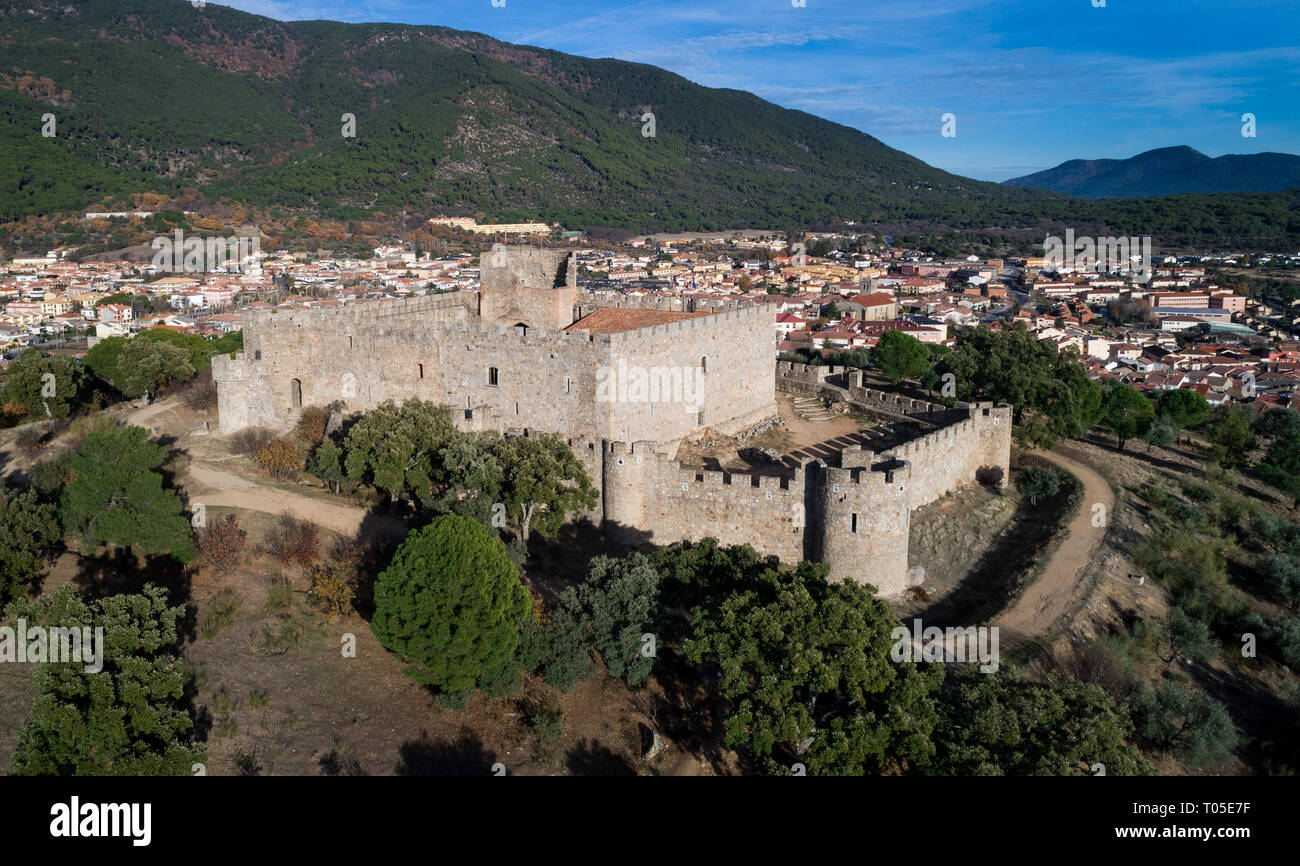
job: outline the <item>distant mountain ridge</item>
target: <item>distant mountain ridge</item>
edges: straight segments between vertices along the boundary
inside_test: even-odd
[[[1190,193],[1269,192],[1300,187],[1300,156],[1271,152],[1243,155],[1233,154],[1212,158],[1188,146],[1177,146],[1151,150],[1127,159],[1070,160],[1051,169],[1003,181],[1004,185],[1064,193],[1081,198],[1121,198],[1159,196]]]

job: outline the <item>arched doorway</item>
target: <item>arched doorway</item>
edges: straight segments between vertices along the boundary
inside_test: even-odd
[[[302,408],[302,384],[300,379],[295,378],[291,380],[291,409],[298,410]]]

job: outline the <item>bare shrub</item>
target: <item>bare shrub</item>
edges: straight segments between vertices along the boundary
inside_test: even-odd
[[[1004,470],[998,466],[982,466],[976,472],[976,479],[978,483],[989,487],[1000,488],[1005,476]]]
[[[210,368],[200,372],[186,383],[179,390],[183,401],[187,407],[195,411],[216,409],[217,403],[217,388]]]
[[[241,605],[240,597],[231,589],[227,588],[223,590],[214,597],[208,605],[206,611],[200,621],[199,628],[200,636],[205,639],[214,637],[231,624],[238,615]]]
[[[29,414],[27,409],[19,404],[15,403],[7,403],[0,406],[0,428],[7,428],[15,426],[20,421]]]
[[[326,407],[316,406],[308,406],[302,410],[297,429],[299,436],[306,442],[311,445],[319,444],[325,436],[331,413]]]
[[[255,455],[268,443],[277,437],[273,430],[257,427],[249,427],[238,431],[231,435],[229,442],[230,453],[251,457]]]
[[[221,573],[228,573],[243,564],[247,543],[247,533],[240,528],[237,518],[232,514],[208,526],[204,527],[197,533],[200,564]]]
[[[269,553],[282,563],[298,565],[305,569],[314,565],[320,557],[319,529],[314,522],[299,518],[288,512],[281,515],[277,525],[266,537],[266,548]]]
[[[362,593],[372,591],[365,578],[383,567],[379,563],[389,558],[381,543],[375,539],[339,538],[332,546],[324,563],[315,567],[311,573],[310,601],[318,609],[331,615],[349,615],[364,597]]]
[[[15,443],[19,451],[28,458],[34,458],[46,444],[43,432],[35,427],[27,427],[19,432],[16,438]]]
[[[311,576],[311,587],[309,597],[313,605],[323,612],[333,615],[347,615],[351,613],[356,595],[356,579],[336,564],[326,564],[313,568]]]
[[[1111,696],[1119,698],[1127,694],[1132,678],[1120,657],[1101,641],[1078,640],[1057,657],[1056,664],[1061,671],[1082,681],[1098,685]]]

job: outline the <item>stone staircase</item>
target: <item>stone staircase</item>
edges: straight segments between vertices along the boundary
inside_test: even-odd
[[[796,413],[804,420],[811,421],[819,421],[830,420],[835,416],[827,410],[824,403],[820,398],[808,397],[795,397],[793,402]]]

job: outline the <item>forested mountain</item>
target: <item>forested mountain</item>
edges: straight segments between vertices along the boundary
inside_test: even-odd
[[[963,178],[943,172],[854,129],[768,103],[749,93],[707,88],[655,67],[506,44],[484,35],[435,27],[276,21],[208,3],[201,9],[181,0],[0,0],[0,142],[0,219],[77,210],[145,191],[295,208],[346,220],[375,212],[484,214],[491,219],[541,218],[574,227],[611,226],[640,230],[807,225],[834,221],[925,222],[956,228],[1031,227],[1051,221],[1105,225],[1114,233],[1258,241],[1300,237],[1300,192],[1131,202],[1091,202]],[[355,137],[343,136],[344,114],[355,116]],[[54,115],[55,136],[41,135],[46,113]],[[645,112],[654,113],[654,137],[643,135]]]
[[[1160,196],[1185,193],[1262,192],[1300,187],[1300,156],[1279,153],[1233,154],[1212,158],[1189,147],[1181,146],[1151,150],[1127,159],[1071,160],[1048,170],[1004,181],[1009,186],[1054,191],[1085,198]]]

